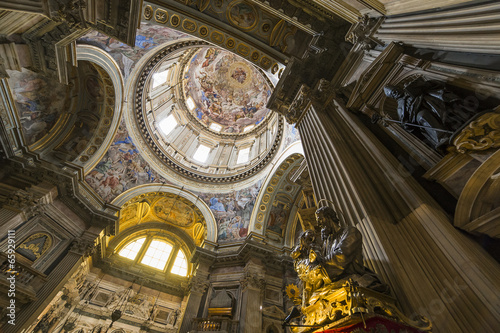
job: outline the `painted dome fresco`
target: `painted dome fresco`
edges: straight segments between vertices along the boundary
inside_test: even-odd
[[[220,49],[204,47],[199,49],[192,57],[184,75],[183,91],[188,108],[193,115],[206,126],[224,133],[242,133],[261,123],[269,113],[269,109],[265,108],[272,89],[255,67],[232,53]]]
[[[182,42],[172,44],[152,54],[138,75],[135,98],[135,117],[138,131],[151,152],[151,163],[157,165],[160,170],[165,167],[174,171],[176,175],[164,173],[167,178],[174,177],[189,187],[192,180],[196,180],[198,187],[200,182],[230,186],[234,186],[234,182],[249,181],[270,165],[271,160],[275,157],[282,143],[284,123],[282,118],[265,107],[272,92],[273,87],[271,81],[262,72],[249,62],[227,51],[197,41],[188,46]]]

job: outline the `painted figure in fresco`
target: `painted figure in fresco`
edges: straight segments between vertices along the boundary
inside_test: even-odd
[[[454,93],[447,89],[443,83],[433,80],[427,81],[420,77],[401,87],[388,85],[384,87],[384,93],[388,97],[396,100],[398,104],[397,111],[400,122],[404,129],[408,131],[419,131],[437,149],[447,144],[451,135],[457,130],[469,119],[474,115],[474,111],[464,105],[463,100]],[[420,127],[411,126],[411,124],[417,125]]]
[[[238,26],[242,28],[249,28],[253,26],[256,20],[256,14],[254,9],[250,6],[243,3],[241,3],[234,6],[230,9],[230,16],[234,23]]]
[[[193,98],[196,108],[192,111],[197,118],[206,125],[215,122],[222,126],[221,131],[227,133],[237,133],[242,131],[244,127],[254,124],[265,118],[269,111],[265,106],[269,97],[269,87],[260,74],[250,68],[236,56],[223,51],[211,49],[201,50],[199,54],[194,56],[188,71],[185,76],[184,93]]]
[[[213,196],[210,200],[210,209],[217,211],[224,212],[226,211],[223,203],[221,202],[219,202],[218,198],[214,197]]]

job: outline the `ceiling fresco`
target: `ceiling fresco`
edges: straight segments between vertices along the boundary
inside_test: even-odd
[[[201,48],[193,57],[185,73],[184,92],[186,99],[191,96],[196,107],[191,111],[197,119],[207,126],[216,123],[222,127],[222,132],[231,133],[242,133],[247,126],[259,125],[271,111],[265,107],[271,93],[271,89],[262,75],[256,68],[241,58],[227,51],[216,48]]]
[[[140,27],[137,31],[135,44],[135,48],[123,43],[116,39],[110,37],[97,31],[92,31],[79,39],[77,42],[96,46],[108,52],[114,58],[126,80],[130,74],[137,61],[146,53],[153,48],[168,42],[189,36],[179,31],[162,26],[153,24],[146,22],[142,22]]]
[[[241,133],[246,126],[260,124],[270,112],[265,107],[271,91],[266,80],[254,66],[227,51],[214,48],[202,48],[196,53],[184,74],[184,94],[192,97],[196,105],[193,115],[207,126],[213,122],[220,124],[225,132]],[[144,159],[143,153],[133,141],[133,135],[122,120],[110,147],[101,160],[86,176],[85,180],[98,196],[108,203],[124,192],[140,185],[155,183],[174,185],[171,178],[157,170]],[[218,229],[218,241],[224,243],[242,240],[248,235],[248,230],[256,199],[261,188],[263,179],[267,175],[263,175],[256,183],[228,191],[218,191],[216,187],[204,192],[193,191],[212,211],[216,220]],[[113,39],[95,32],[82,37],[79,42],[95,45],[107,51],[118,63],[126,78],[136,62],[149,50],[158,45],[188,36],[171,29],[157,25],[142,23],[138,33],[135,47],[129,47]],[[192,228],[198,223],[182,202],[173,204],[169,198],[161,197],[140,214],[134,213],[135,208],[124,209],[123,214],[131,214],[131,219],[147,215],[155,219],[173,224],[178,223],[180,228]],[[285,123],[286,143],[281,145],[278,154],[295,141],[299,139],[297,130],[292,126]],[[276,230],[281,230],[279,217],[276,224]]]
[[[23,130],[23,133],[27,144],[33,144],[49,133],[63,113],[70,113],[72,97],[77,95],[78,85],[73,83],[78,81],[74,79],[70,85],[64,85],[53,79],[24,68],[20,71],[7,71],[9,75],[9,85],[16,101],[16,105]]]
[[[119,195],[132,188],[144,184],[157,183],[172,184],[156,172],[142,157],[130,137],[124,123],[122,123],[119,128],[111,146],[97,166],[87,174],[85,180],[98,195],[106,202],[110,203]],[[250,219],[262,181],[243,189],[226,193],[194,193],[207,204],[215,216],[218,228],[218,241],[223,242],[237,241],[247,236]],[[178,216],[185,216],[181,226],[189,225],[184,206],[180,204],[171,210],[154,205],[152,210],[157,218],[167,221],[171,221]],[[136,216],[135,209],[125,214],[135,214],[127,218],[131,219]]]
[[[125,191],[139,185],[153,183],[168,183],[165,179],[160,176],[142,157],[130,137],[124,122],[122,122],[119,127],[112,144],[102,159],[92,171],[86,175],[86,181],[101,198],[106,202],[110,202],[119,195]]]
[[[241,240],[245,238],[248,234],[248,229],[250,220],[257,196],[262,185],[262,179],[255,184],[247,188],[238,191],[234,191],[227,193],[199,193],[199,197],[206,202],[212,211],[216,220],[218,228],[218,242],[222,243]]]

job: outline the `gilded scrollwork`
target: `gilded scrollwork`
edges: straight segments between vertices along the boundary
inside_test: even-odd
[[[487,149],[500,147],[500,112],[487,112],[472,121],[459,133],[453,138],[453,144],[456,148],[458,152],[464,153],[467,151],[482,151]]]

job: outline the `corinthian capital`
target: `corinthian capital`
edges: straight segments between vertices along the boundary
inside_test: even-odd
[[[201,293],[199,294],[204,294],[207,289],[209,285],[208,279],[207,278],[203,276],[193,276],[191,280],[188,285],[188,289],[192,292]]]
[[[265,279],[261,276],[260,275],[247,273],[246,276],[241,279],[240,280],[241,285],[243,290],[244,290],[248,288],[261,291],[262,292],[264,291],[266,283]]]
[[[307,86],[303,84],[300,88],[298,92],[290,105],[288,112],[284,115],[289,123],[297,123],[301,117],[301,115],[305,112],[311,101],[311,89]]]
[[[93,241],[80,239],[77,239],[73,240],[70,246],[70,250],[69,251],[85,257],[87,257],[91,255],[95,252],[96,248]]]

